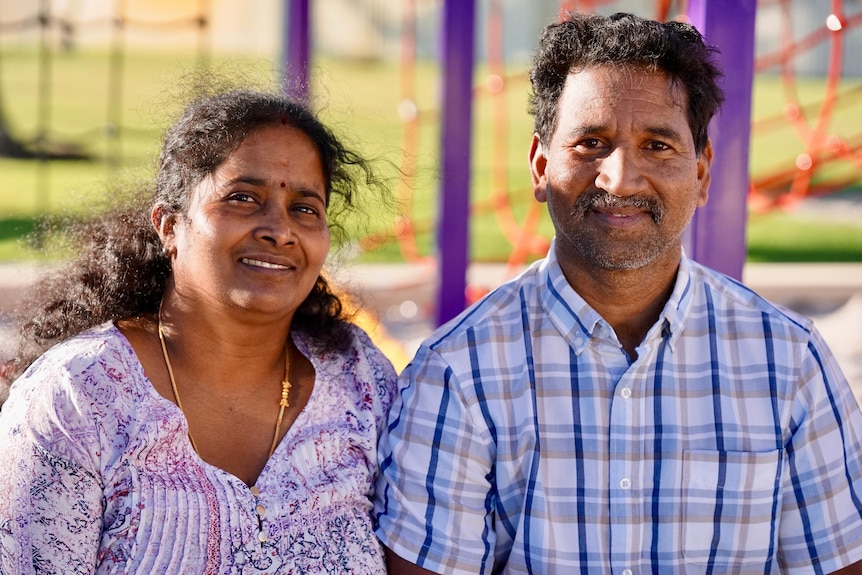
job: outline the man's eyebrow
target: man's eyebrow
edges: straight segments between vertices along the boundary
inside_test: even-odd
[[[599,124],[589,124],[585,125],[577,126],[571,128],[567,133],[569,138],[577,139],[591,135],[594,135],[602,132],[606,130],[606,126]]]
[[[578,139],[593,135],[599,135],[608,128],[602,124],[587,124],[573,127],[567,133],[568,137],[572,139]],[[643,131],[652,136],[677,141],[681,141],[684,137],[676,130],[667,126],[647,126]]]
[[[675,129],[665,126],[651,126],[646,128],[646,133],[655,136],[676,141],[680,141],[683,139],[681,134]]]

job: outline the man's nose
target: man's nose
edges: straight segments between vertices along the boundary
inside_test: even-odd
[[[618,197],[630,196],[641,192],[645,183],[644,174],[637,157],[637,152],[625,147],[616,147],[606,156],[600,162],[595,184],[598,188]]]

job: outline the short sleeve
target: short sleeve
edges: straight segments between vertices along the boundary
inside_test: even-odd
[[[787,445],[787,460],[782,477],[784,497],[779,526],[779,562],[788,573],[811,573],[817,565],[817,572],[832,572],[862,559],[862,415],[849,385],[818,332],[814,330],[800,368],[800,386],[795,396],[790,425],[790,439]]]
[[[380,444],[381,475],[377,484],[375,510],[378,523],[377,532],[383,543],[398,555],[427,569],[441,573],[486,573],[492,569],[496,536],[493,530],[493,488],[492,484],[493,450],[488,428],[466,400],[455,375],[439,354],[423,345],[411,364],[407,366],[399,379],[398,393]]]
[[[12,392],[0,415],[0,574],[60,573],[67,574],[92,573],[95,567],[102,515],[102,489],[95,469],[99,451],[93,418],[88,412],[86,399],[72,394],[71,375],[60,365],[44,358],[13,385]]]

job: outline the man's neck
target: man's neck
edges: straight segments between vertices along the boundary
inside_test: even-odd
[[[611,325],[625,350],[633,360],[637,357],[635,350],[658,319],[673,290],[681,256],[677,251],[676,256],[658,260],[638,269],[626,270],[607,270],[585,265],[580,262],[558,256],[561,268],[568,282],[577,293]]]

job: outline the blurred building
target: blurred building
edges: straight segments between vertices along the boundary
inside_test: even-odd
[[[204,44],[215,52],[253,54],[275,58],[281,52],[285,5],[289,0],[14,0],[0,0],[0,45],[39,42],[43,35],[58,46],[99,45],[117,41],[119,29],[117,15],[123,14],[122,43],[129,48],[139,47],[172,49]],[[397,58],[400,52],[403,14],[409,5],[415,7],[416,57],[432,58],[437,54],[442,0],[311,0],[313,51],[342,58],[371,59]],[[771,53],[781,48],[788,38],[800,39],[823,27],[833,4],[828,0],[760,0],[758,4],[757,54]],[[527,61],[542,27],[557,17],[559,0],[502,0],[505,61],[517,64]],[[832,48],[827,40],[793,53],[794,73],[804,75],[824,75]],[[858,25],[853,31],[842,35],[843,77],[862,77],[862,34]],[[584,5],[597,5],[600,12],[628,11],[655,18],[658,3],[652,0],[619,0],[614,2],[584,2]],[[476,57],[483,58],[490,0],[477,0]],[[844,19],[861,16],[862,0],[843,0]],[[54,24],[47,31],[37,24],[39,14],[47,15]]]

